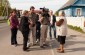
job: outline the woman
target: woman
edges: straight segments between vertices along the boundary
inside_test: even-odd
[[[9,21],[10,19],[10,23],[11,33],[11,45],[13,45],[17,46],[17,33],[19,22],[18,23],[18,18],[17,18],[15,10],[12,10],[10,14]]]
[[[28,40],[29,28],[30,23],[31,23],[28,19],[28,11],[24,11],[23,14],[22,18],[21,16],[20,27],[19,28],[22,33],[23,37],[23,51],[26,51],[28,49],[27,44]]]
[[[59,21],[57,21],[56,25],[58,26],[57,29],[58,38],[58,42],[60,42],[60,47],[57,49],[59,53],[64,53],[64,46],[67,33],[67,20],[66,20],[64,11],[60,11],[59,14],[59,18],[60,16]]]

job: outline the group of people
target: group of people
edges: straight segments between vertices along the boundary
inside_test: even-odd
[[[19,23],[16,13],[15,9],[14,11],[13,9],[10,13],[9,19],[10,21],[11,35],[11,45],[13,45],[17,46],[18,45],[17,40],[17,30],[19,29],[21,32],[23,36],[23,51],[27,51],[29,48],[27,45],[28,41],[29,43],[32,41],[29,39],[30,35],[29,35],[31,31],[32,33],[32,37],[31,37],[33,40],[31,44],[34,46],[35,46],[38,41],[40,45],[40,48],[44,48],[49,46],[46,42],[48,30],[49,28],[49,35],[51,40],[52,38],[52,28],[54,33],[54,38],[57,39],[56,35],[57,37],[58,34],[58,40],[60,43],[60,47],[56,49],[59,51],[57,52],[64,53],[64,46],[67,33],[67,20],[66,20],[64,11],[60,11],[59,14],[60,18],[57,20],[56,21],[56,17],[57,16],[53,15],[53,11],[46,8],[40,8],[40,12],[36,13],[35,11],[35,7],[33,6],[31,6],[30,9],[30,11],[27,11],[25,10],[22,15],[21,18],[20,22]],[[57,36],[56,34],[56,25],[57,27]],[[28,45],[30,46],[30,44]]]

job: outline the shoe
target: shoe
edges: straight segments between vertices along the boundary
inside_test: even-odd
[[[11,43],[11,45],[14,45],[14,43]]]
[[[48,47],[50,45],[44,44],[42,45]]]
[[[36,46],[38,44],[33,44],[33,46]]]
[[[55,40],[58,40],[58,38],[55,38]]]
[[[25,47],[27,48],[23,48],[23,51],[26,51],[30,48]]]
[[[36,41],[37,45],[40,41],[38,40]]]
[[[57,48],[57,50],[62,50],[59,48]]]
[[[49,39],[52,40],[52,38]]]
[[[64,50],[60,51],[60,50],[56,52],[60,53],[64,53]]]
[[[18,45],[18,44],[14,44],[16,48]]]
[[[43,46],[41,46],[39,47],[44,49],[46,47]]]

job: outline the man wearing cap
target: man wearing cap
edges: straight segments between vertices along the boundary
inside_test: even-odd
[[[32,45],[36,45],[36,27],[37,15],[34,10],[35,8],[36,7],[32,6],[31,5],[29,15],[28,16],[29,18],[32,22],[31,28],[32,34],[32,38],[33,42]]]
[[[45,8],[42,8],[42,12],[41,17],[39,21],[41,22],[41,31],[40,44],[40,48],[43,48],[48,47],[48,46],[46,42],[47,35],[48,25],[50,21],[50,15],[48,14],[49,10]]]

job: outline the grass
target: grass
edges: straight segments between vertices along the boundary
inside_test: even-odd
[[[82,33],[85,33],[81,28],[76,26],[68,25],[69,28]]]

